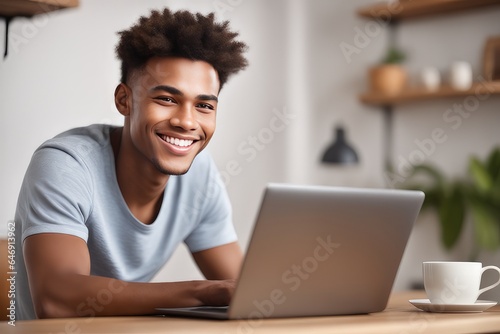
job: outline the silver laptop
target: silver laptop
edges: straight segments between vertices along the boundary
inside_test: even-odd
[[[266,188],[233,298],[228,307],[158,308],[163,315],[188,316],[222,319],[249,319],[358,314],[377,312],[385,309],[409,236],[424,199],[424,194],[420,191],[289,185],[283,184],[269,184]]]

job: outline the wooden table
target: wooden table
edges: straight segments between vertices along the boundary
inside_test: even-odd
[[[500,333],[500,306],[498,305],[482,313],[431,313],[420,311],[408,302],[409,299],[426,298],[422,292],[395,293],[391,298],[387,309],[383,312],[364,315],[276,319],[254,321],[230,321],[208,320],[148,316],[140,317],[115,317],[51,319],[27,321],[16,321],[16,327],[9,326],[6,322],[0,323],[0,333],[21,333],[25,334],[36,333],[68,334],[85,333],[213,333],[221,334],[230,333],[244,334],[263,333],[305,333],[309,334],[322,333],[424,333],[484,333],[491,332]]]

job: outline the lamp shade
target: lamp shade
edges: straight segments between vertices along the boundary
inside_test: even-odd
[[[356,152],[347,142],[345,136],[345,131],[342,127],[338,126],[334,130],[335,136],[334,141],[325,151],[322,158],[322,163],[343,164],[355,164],[359,162],[358,156]]]

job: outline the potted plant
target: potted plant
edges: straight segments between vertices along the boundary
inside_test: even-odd
[[[369,74],[369,78],[371,90],[375,92],[387,95],[396,95],[402,91],[406,85],[407,81],[407,72],[401,64],[406,58],[405,54],[400,50],[394,47],[388,49],[388,52],[380,64],[370,69]]]
[[[446,249],[452,249],[461,235],[467,217],[471,217],[474,229],[474,244],[469,260],[476,260],[482,250],[494,251],[500,248],[500,147],[496,147],[483,162],[474,156],[470,157],[467,176],[461,179],[449,179],[438,169],[428,164],[415,166],[410,177],[407,181],[406,188],[423,190],[427,197],[424,202],[423,209],[431,208],[437,211],[441,230],[441,241]],[[411,184],[418,176],[427,176],[427,182],[415,183]]]

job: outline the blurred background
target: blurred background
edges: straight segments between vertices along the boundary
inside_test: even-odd
[[[360,95],[370,90],[367,72],[384,57],[392,39],[386,22],[359,16],[356,11],[374,1],[286,0],[169,0],[80,0],[79,7],[46,13],[32,18],[16,18],[10,23],[8,55],[0,63],[0,222],[0,237],[7,235],[7,222],[13,219],[19,189],[33,151],[45,140],[69,128],[96,123],[122,124],[122,119],[114,107],[113,92],[119,81],[119,65],[114,52],[118,31],[126,29],[151,10],[166,7],[216,14],[218,20],[227,20],[249,46],[249,68],[231,79],[221,92],[216,133],[209,147],[221,172],[233,205],[235,226],[244,250],[247,246],[263,190],[267,182],[282,182],[361,187],[400,187],[407,174],[407,167],[419,163],[432,163],[451,177],[461,177],[467,169],[469,156],[475,155],[482,159],[500,142],[500,94],[472,100],[466,96],[414,101],[393,107],[392,127],[388,130],[382,108],[361,102]],[[469,64],[474,78],[482,77],[485,41],[491,36],[500,35],[500,5],[399,22],[395,38],[406,55],[404,63],[410,87],[419,87],[421,70],[430,67],[437,68],[445,84],[452,63],[463,60]],[[470,252],[472,237],[471,224],[466,221],[465,232],[452,250],[446,250],[439,239],[440,230],[435,212],[425,210],[419,217],[406,250],[394,288],[398,290],[408,289],[421,282],[421,262],[426,260],[465,259]],[[359,156],[359,164],[341,165],[321,163],[322,154],[334,138],[334,129],[341,125],[345,130],[347,139]],[[155,280],[197,279],[201,277],[183,245]],[[500,264],[500,251],[482,251],[479,258],[485,264]],[[385,171],[385,160],[388,155],[393,164],[393,174]],[[0,22],[0,44],[4,43],[5,25]],[[466,112],[458,113],[457,106],[466,107]]]

